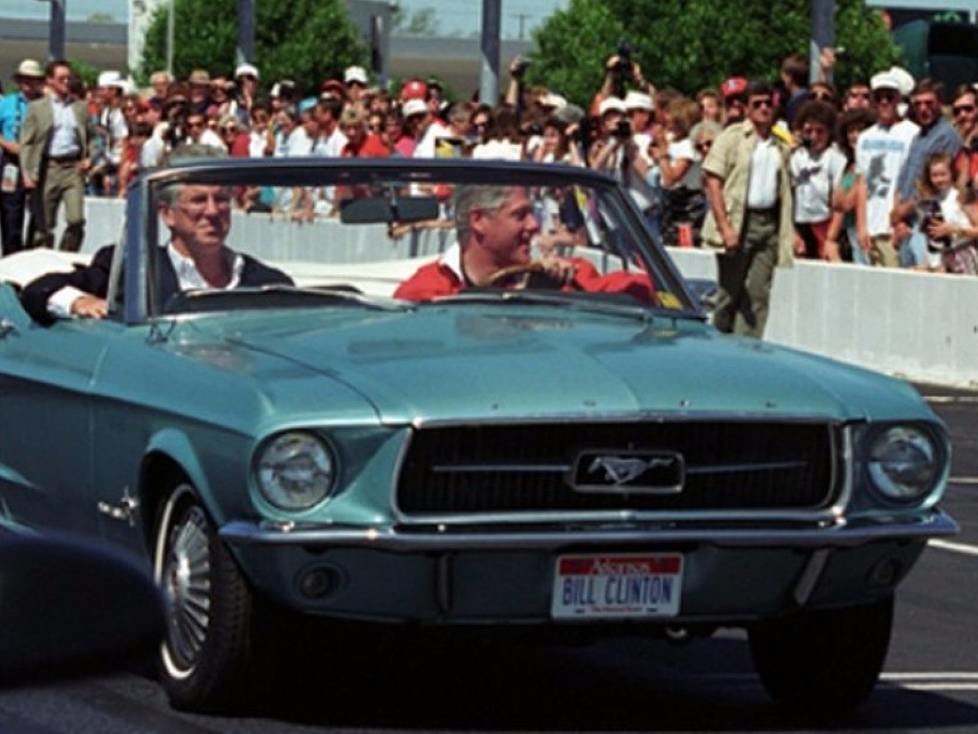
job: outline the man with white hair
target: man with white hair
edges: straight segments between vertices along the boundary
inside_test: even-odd
[[[423,266],[395,290],[394,297],[419,302],[452,295],[469,288],[496,288],[517,289],[532,287],[531,278],[538,277],[544,281],[543,287],[571,291],[626,293],[644,303],[655,303],[654,289],[647,274],[619,272],[601,275],[592,263],[583,258],[563,258],[550,255],[532,261],[531,248],[540,230],[530,189],[519,185],[464,185],[456,188],[453,200],[456,240],[437,261]]]

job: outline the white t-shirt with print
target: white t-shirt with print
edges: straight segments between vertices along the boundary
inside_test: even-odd
[[[800,147],[792,153],[789,166],[794,190],[794,220],[798,223],[810,223],[823,222],[831,218],[831,193],[839,187],[846,165],[845,156],[833,145],[832,145],[814,157],[808,148]]]
[[[867,191],[867,229],[871,236],[887,235],[891,230],[890,215],[894,202],[897,181],[901,168],[909,153],[911,143],[920,128],[912,122],[903,120],[887,128],[877,123],[863,131],[859,136],[856,147],[856,170],[864,177]]]

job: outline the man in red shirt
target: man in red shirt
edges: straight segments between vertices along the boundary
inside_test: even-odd
[[[438,261],[421,267],[395,291],[394,298],[419,301],[452,295],[469,287],[491,287],[518,288],[527,287],[529,277],[538,274],[549,286],[567,291],[628,293],[645,304],[656,303],[656,298],[650,280],[645,274],[613,273],[602,276],[590,262],[582,258],[563,258],[551,256],[531,261],[531,245],[540,228],[527,189],[521,186],[471,186],[458,186],[454,196],[457,240]]]

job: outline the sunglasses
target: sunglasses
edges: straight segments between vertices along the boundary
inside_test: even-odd
[[[894,92],[885,91],[887,92],[875,92],[872,97],[878,102],[884,102],[891,103],[897,101],[898,95]]]
[[[772,101],[769,99],[758,99],[750,101],[750,105],[751,109],[770,108],[772,107]]]
[[[811,99],[816,101],[829,102],[834,102],[834,98],[830,95],[826,93],[817,93],[811,95]]]
[[[189,128],[193,128],[204,127],[205,125],[206,124],[202,121],[190,121],[187,123]]]
[[[710,150],[712,145],[712,141],[702,141],[696,145],[697,150],[705,153]]]
[[[953,107],[953,112],[955,116],[965,113],[973,113],[976,108],[974,105],[959,105]]]
[[[870,99],[871,96],[869,92],[864,92],[860,91],[858,92],[854,91],[850,91],[847,96],[853,98]]]

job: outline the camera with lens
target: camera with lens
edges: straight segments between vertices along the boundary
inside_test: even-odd
[[[631,138],[632,132],[630,121],[624,118],[619,120],[614,132],[615,137],[623,141]]]
[[[513,62],[511,69],[511,75],[517,79],[521,79],[525,74],[531,63],[530,59],[520,56],[518,56]]]
[[[948,236],[933,238],[929,235],[928,230],[932,224],[941,223],[945,222],[941,209],[940,202],[935,199],[927,199],[919,203],[919,207],[922,217],[921,227],[927,236],[927,246],[929,251],[934,252],[939,252],[950,246],[952,237]]]
[[[632,63],[631,58],[632,50],[630,45],[626,40],[622,40],[618,45],[616,53],[618,57],[617,71],[626,77],[631,76],[632,68]]]
[[[815,142],[813,138],[804,136],[800,140],[800,144],[807,149],[811,149]]]

